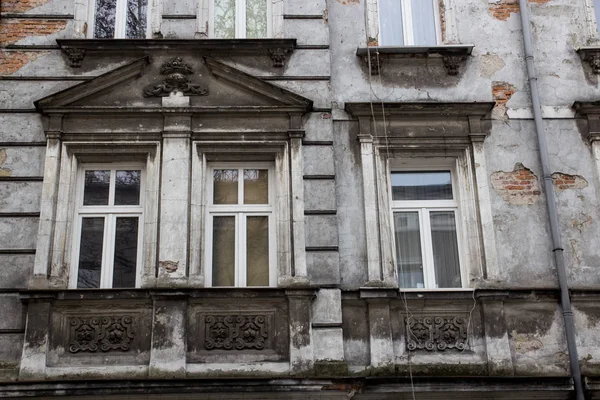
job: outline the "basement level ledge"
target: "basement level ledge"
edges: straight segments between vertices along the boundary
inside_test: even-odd
[[[419,57],[423,58],[436,57],[441,58],[447,71],[448,75],[458,75],[460,64],[465,62],[467,58],[472,52],[474,45],[469,44],[467,45],[447,45],[425,46],[377,46],[361,47],[357,48],[356,55],[362,58],[365,63],[369,66],[372,75],[378,75],[381,69],[382,64],[389,58],[414,58]]]

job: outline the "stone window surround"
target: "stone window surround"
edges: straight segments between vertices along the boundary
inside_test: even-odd
[[[594,0],[585,0],[585,11],[587,34],[585,40],[586,44],[587,42],[596,44],[600,42],[600,34],[598,28],[598,21],[596,21],[595,11],[594,4]]]
[[[274,172],[275,200],[274,205],[276,248],[276,270],[277,286],[285,286],[292,278],[291,214],[290,212],[289,145],[288,141],[247,141],[243,142],[205,141],[193,142],[191,202],[191,218],[190,223],[192,227],[190,235],[190,285],[195,286],[204,286],[208,266],[205,264],[206,244],[206,206],[209,200],[208,195],[209,191],[205,189],[210,178],[205,174],[209,169],[209,165],[214,162],[274,162]],[[296,276],[304,276],[297,259],[294,264],[301,269],[296,268]],[[302,259],[303,251],[296,249],[293,257]]]
[[[73,269],[72,260],[76,241],[74,237],[74,222],[77,217],[75,202],[78,173],[80,164],[96,163],[100,162],[104,164],[136,161],[143,164],[146,177],[144,194],[142,241],[142,268],[140,280],[140,287],[152,286],[155,277],[156,253],[155,249],[158,235],[158,197],[160,154],[160,143],[154,142],[135,143],[131,142],[68,142],[57,145],[61,148],[60,164],[52,165],[56,160],[52,151],[47,151],[45,164],[44,189],[56,185],[56,204],[52,203],[53,198],[43,191],[42,200],[44,207],[51,207],[55,210],[48,210],[49,215],[54,215],[54,220],[41,220],[38,236],[38,249],[34,269],[34,280],[49,274],[47,286],[66,289]],[[45,232],[54,232],[50,236]]]
[[[92,39],[93,35],[92,25],[89,18],[93,18],[93,13],[95,0],[80,0],[75,3],[74,26],[73,38],[83,39],[87,37]],[[164,0],[148,0],[148,30],[150,38],[162,38],[163,4]],[[196,29],[195,39],[204,39],[209,38],[209,27],[213,24],[209,24],[209,5],[211,0],[197,0]],[[284,34],[283,27],[284,4],[282,0],[272,0],[271,5],[271,15],[272,21],[270,38],[283,38]]]
[[[463,258],[468,279],[462,285],[466,288],[472,287],[485,279],[499,276],[495,238],[483,141],[486,136],[481,119],[493,105],[470,103],[475,108],[482,108],[476,112],[461,109],[465,104],[392,103],[385,105],[387,113],[386,118],[388,124],[401,124],[402,119],[429,121],[434,125],[444,127],[449,114],[457,114],[462,116],[465,132],[458,137],[438,138],[402,136],[390,132],[385,136],[381,136],[381,121],[373,122],[371,109],[368,103],[347,103],[346,110],[358,118],[360,132],[358,138],[360,144],[366,230],[368,279],[364,287],[398,287],[390,200],[390,164],[397,160],[414,160],[421,163],[437,159],[455,159],[462,225],[462,234],[465,238]],[[381,105],[374,105],[374,115],[381,115]]]

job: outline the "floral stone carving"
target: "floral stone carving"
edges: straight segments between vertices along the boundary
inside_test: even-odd
[[[179,57],[176,57],[162,64],[160,71],[161,74],[166,76],[161,83],[147,86],[144,90],[144,97],[161,97],[168,96],[173,92],[180,92],[187,96],[194,95],[198,95],[203,96],[208,94],[208,88],[201,84],[192,82],[189,77],[193,72],[192,68]]]
[[[409,351],[419,350],[438,351],[442,351],[448,349],[453,349],[464,350],[467,346],[467,323],[466,318],[461,316],[447,317],[424,317],[418,318],[412,317],[406,318],[405,322],[406,328],[406,344]]]
[[[114,350],[128,351],[134,338],[135,330],[134,331],[135,319],[131,316],[117,316],[111,317],[108,316],[104,317],[74,317],[69,319],[69,352],[74,353],[82,351],[96,352],[99,351],[106,352]]]
[[[205,348],[209,350],[217,349],[226,350],[239,350],[252,349],[261,350],[265,348],[268,337],[268,328],[267,317],[262,315],[247,315],[239,316],[217,315],[204,316],[205,326]]]

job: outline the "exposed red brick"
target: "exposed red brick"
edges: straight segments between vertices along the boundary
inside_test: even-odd
[[[509,18],[512,13],[518,13],[520,9],[518,0],[498,0],[489,4],[488,11],[490,15],[499,20],[503,21]],[[542,4],[549,2],[551,0],[527,0],[531,3]]]
[[[5,75],[9,75],[15,72],[21,68],[26,64],[36,59],[41,56],[49,53],[50,52],[17,51],[0,51],[0,74]]]
[[[581,176],[577,175],[570,175],[557,172],[552,174],[552,179],[556,190],[560,192],[561,191],[569,189],[580,189],[584,188],[588,186],[588,182]]]
[[[512,96],[517,90],[517,88],[509,83],[505,82],[498,81],[494,81],[492,84],[492,92],[493,98],[496,102],[496,106],[505,105]]]
[[[38,7],[45,4],[51,0],[1,0],[2,13],[23,13]]]
[[[6,46],[6,45],[14,43],[24,38],[31,36],[49,35],[66,28],[66,21],[48,20],[26,20],[14,19],[12,20],[4,20],[0,26],[0,45]]]
[[[494,172],[491,176],[491,180],[492,186],[496,191],[508,203],[516,205],[530,205],[535,203],[541,194],[538,179],[532,171],[525,167],[520,163],[516,163],[514,170],[509,172],[501,171]]]

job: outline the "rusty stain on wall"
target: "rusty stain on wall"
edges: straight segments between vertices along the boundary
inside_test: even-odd
[[[510,334],[514,342],[515,350],[520,353],[526,353],[532,351],[541,349],[544,347],[543,342],[539,339],[537,334],[521,334],[514,331]]]
[[[578,175],[571,175],[558,172],[552,173],[552,180],[556,190],[558,192],[570,189],[581,189],[587,187],[588,183],[582,176]]]
[[[494,172],[491,176],[491,180],[492,186],[503,199],[510,204],[517,205],[530,205],[535,203],[540,196],[541,192],[537,176],[529,169],[525,167],[522,163],[517,163],[511,172],[500,171]]]
[[[6,162],[7,158],[6,150],[4,149],[0,149],[0,167]],[[13,175],[12,174],[12,170],[8,168],[0,168],[0,176],[4,176],[4,177]]]

